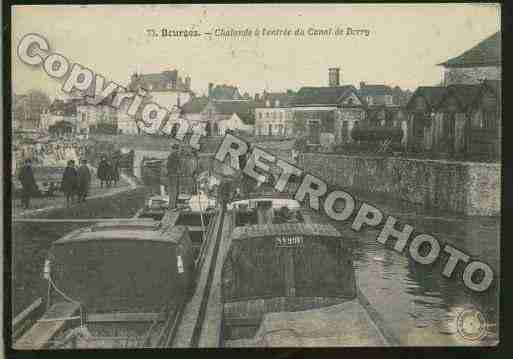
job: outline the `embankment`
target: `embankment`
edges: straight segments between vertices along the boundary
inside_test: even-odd
[[[411,159],[392,157],[371,157],[342,155],[338,154],[306,153],[301,155],[299,161],[300,167],[332,184],[347,190],[353,190],[363,193],[374,194],[419,205],[426,209],[467,215],[488,216],[500,216],[501,184],[501,164],[495,163],[457,162],[437,160]]]

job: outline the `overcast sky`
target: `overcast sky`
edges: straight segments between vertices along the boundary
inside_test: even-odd
[[[110,79],[126,86],[133,72],[145,73],[176,69],[181,76],[191,75],[193,90],[198,94],[206,93],[209,82],[237,85],[242,92],[281,91],[289,88],[296,90],[302,86],[327,86],[329,67],[341,67],[342,84],[383,83],[413,90],[420,85],[435,85],[442,80],[442,68],[436,64],[458,55],[500,29],[500,8],[492,5],[454,4],[428,5],[318,5],[259,5],[165,5],[21,6],[13,7],[12,26],[13,89],[16,94],[35,88],[47,92],[52,98],[59,94],[60,83],[46,75],[41,68],[32,68],[20,62],[15,51],[20,39],[27,33],[37,33],[46,37],[52,49]],[[370,29],[370,36],[294,37],[209,38],[205,35],[197,38],[150,38],[145,30],[152,29],[159,30],[163,27],[176,30],[195,29],[202,33],[213,31],[218,28],[253,29],[338,28]]]

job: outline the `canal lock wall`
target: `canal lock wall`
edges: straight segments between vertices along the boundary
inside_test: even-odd
[[[395,200],[400,200],[419,205],[430,210],[437,210],[472,216],[500,216],[501,184],[501,168],[499,163],[458,162],[437,160],[411,159],[392,157],[381,157],[353,156],[336,154],[304,153],[299,158],[299,167],[320,178],[347,191],[353,190],[361,193],[376,194]]]

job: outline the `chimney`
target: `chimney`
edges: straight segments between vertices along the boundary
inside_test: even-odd
[[[340,86],[340,68],[329,68],[329,86],[332,87],[336,87]]]
[[[212,94],[213,87],[214,85],[213,83],[209,83],[208,86],[208,98],[211,98]]]
[[[365,85],[365,82],[361,81],[360,84],[360,90],[364,89],[362,88],[365,87],[366,83]]]

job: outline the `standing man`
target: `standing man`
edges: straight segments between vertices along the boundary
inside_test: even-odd
[[[22,187],[22,204],[24,209],[28,209],[30,204],[30,197],[34,194],[38,192],[38,188],[34,176],[32,166],[32,162],[30,159],[26,159],[24,165],[21,169],[18,175],[18,178],[21,183]]]
[[[78,202],[85,202],[85,200],[89,191],[90,184],[91,180],[91,176],[89,168],[87,164],[87,159],[80,159],[80,166],[77,172],[77,182]]]
[[[231,182],[227,177],[223,177],[218,187],[218,201],[220,204],[222,209],[225,210],[227,205],[231,198],[232,194],[232,187]]]
[[[248,154],[249,150],[248,148],[248,152],[245,153],[240,155],[238,159],[240,174],[240,182],[239,186],[240,194],[242,198],[246,197],[249,193],[249,182],[248,184],[249,179],[245,173],[243,171],[247,163],[248,159]]]
[[[189,155],[187,159],[187,163],[189,168],[189,172],[188,174],[190,177],[191,185],[191,189],[192,195],[195,195],[199,193],[198,189],[197,178],[199,174],[199,155],[197,150],[195,149],[191,149]]]
[[[66,205],[68,208],[73,200],[73,196],[77,190],[77,172],[75,168],[75,164],[74,160],[70,160],[67,162],[67,166],[64,171],[61,183],[61,188],[66,198]]]
[[[109,165],[107,159],[105,155],[102,155],[100,162],[98,166],[97,173],[98,178],[100,181],[100,187],[103,188],[103,187],[104,181],[108,187],[109,167]]]
[[[168,191],[169,199],[169,209],[173,210],[176,209],[177,201],[179,193],[179,177],[181,172],[180,159],[180,148],[178,144],[174,143],[171,147],[171,152],[167,160]]]

